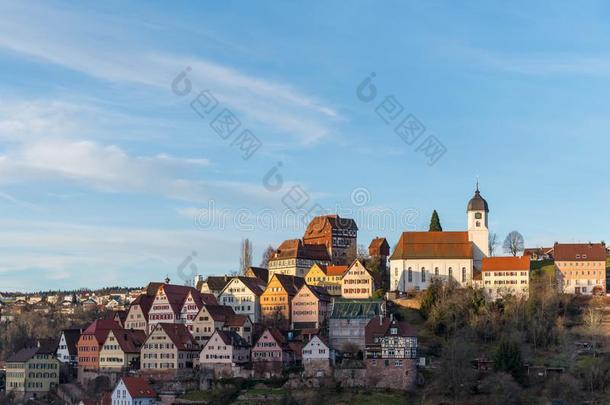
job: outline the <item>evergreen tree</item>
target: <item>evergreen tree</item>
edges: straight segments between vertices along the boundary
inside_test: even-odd
[[[434,210],[432,214],[432,215],[430,223],[429,231],[442,231],[442,228],[438,214],[436,210]]]

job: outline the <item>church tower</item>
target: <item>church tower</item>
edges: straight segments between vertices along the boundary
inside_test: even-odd
[[[473,257],[476,267],[481,271],[481,262],[483,257],[489,256],[489,240],[488,219],[489,209],[486,200],[480,195],[479,186],[477,180],[477,187],[474,195],[468,204],[467,209],[469,241],[473,242]]]

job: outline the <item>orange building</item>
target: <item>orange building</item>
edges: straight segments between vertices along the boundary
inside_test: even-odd
[[[87,327],[80,337],[77,344],[78,362],[78,367],[90,370],[99,370],[99,357],[100,349],[111,330],[117,330],[121,329],[120,325],[113,320],[107,319],[99,319],[101,320],[96,320]]]
[[[261,305],[261,314],[264,321],[273,322],[279,327],[286,328],[290,327],[291,322],[292,300],[299,290],[306,283],[303,278],[274,273],[260,299]]]

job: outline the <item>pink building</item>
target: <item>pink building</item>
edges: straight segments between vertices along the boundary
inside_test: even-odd
[[[293,364],[301,358],[301,349],[298,344],[290,343],[277,328],[266,328],[261,336],[257,340],[252,349],[252,361],[255,371],[259,373],[264,373],[272,375],[280,374],[283,368]]]
[[[292,328],[297,330],[308,329],[319,329],[327,318],[331,301],[331,297],[324,287],[314,286],[304,284],[299,290],[293,299],[292,304]]]

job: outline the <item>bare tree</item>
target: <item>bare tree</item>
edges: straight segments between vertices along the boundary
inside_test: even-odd
[[[499,244],[498,238],[496,233],[495,232],[489,234],[489,248],[490,256],[494,256],[495,254],[496,249]]]
[[[517,231],[511,231],[506,237],[503,244],[503,248],[506,253],[509,253],[516,257],[519,252],[521,252],[524,250],[524,239],[522,235]]]
[[[357,249],[357,258],[364,261],[368,259],[369,258],[369,254],[368,249],[364,246],[366,245],[358,244]]]
[[[246,238],[242,240],[240,250],[240,272],[243,276],[252,264],[252,244],[250,240]]]
[[[260,265],[260,267],[266,268],[268,267],[268,263],[271,258],[275,252],[275,250],[270,244],[263,253],[262,259]]]

